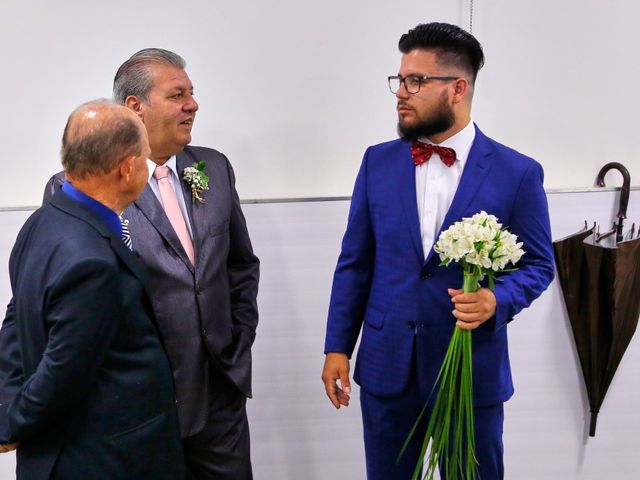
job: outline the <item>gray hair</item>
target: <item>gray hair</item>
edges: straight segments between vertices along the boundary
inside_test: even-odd
[[[149,92],[153,86],[153,80],[150,66],[154,64],[160,64],[182,69],[186,68],[186,61],[179,55],[170,51],[158,48],[148,48],[139,51],[122,64],[115,75],[113,87],[113,98],[115,102],[123,104],[128,96],[135,96],[148,103],[148,96]]]
[[[142,154],[143,125],[133,112],[128,109],[109,100],[100,99],[93,101],[87,102],[74,110],[69,117],[63,134],[61,154],[63,167],[67,174],[81,180],[93,176],[101,176],[111,172],[120,165],[122,161],[133,155],[138,156]]]

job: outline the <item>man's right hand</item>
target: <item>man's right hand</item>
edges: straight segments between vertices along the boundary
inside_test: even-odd
[[[350,368],[348,356],[344,353],[328,352],[326,356],[321,378],[325,385],[326,393],[333,405],[338,409],[342,406],[348,406],[350,397],[351,389],[349,378],[349,372]],[[339,387],[337,383],[338,379],[341,382]]]

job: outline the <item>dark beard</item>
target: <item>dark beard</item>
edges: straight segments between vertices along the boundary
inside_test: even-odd
[[[422,137],[430,138],[432,136],[449,130],[453,125],[455,121],[452,109],[448,108],[446,104],[440,106],[439,110],[433,113],[430,119],[421,120],[412,125],[402,125],[399,120],[397,127],[398,135],[403,139],[409,141],[415,141]]]

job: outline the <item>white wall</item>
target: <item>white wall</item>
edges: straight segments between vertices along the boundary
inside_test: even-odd
[[[123,60],[139,49],[150,46],[166,47],[185,56],[201,107],[194,131],[194,143],[215,147],[228,154],[236,168],[240,195],[245,199],[349,195],[364,147],[395,136],[394,98],[386,88],[386,76],[396,72],[399,63],[398,36],[417,23],[437,20],[468,25],[467,0],[406,0],[398,4],[387,0],[261,1],[150,0],[98,2],[94,0],[0,0],[0,26],[3,66],[0,84],[3,94],[0,132],[6,181],[0,191],[0,207],[39,204],[44,181],[59,168],[59,141],[67,115],[79,102],[110,95],[113,75]],[[474,118],[487,134],[538,159],[545,166],[547,188],[590,187],[601,164],[619,160],[630,168],[634,185],[640,185],[640,163],[637,114],[640,103],[635,84],[640,75],[636,52],[640,39],[640,3],[629,0],[619,2],[539,0],[535,2],[489,0],[475,2],[474,32],[485,47],[487,62],[477,84]],[[336,414],[325,399],[319,377],[328,290],[348,202],[323,203],[250,205],[244,206],[264,269],[260,298],[262,318],[256,349],[256,399],[250,403],[256,479],[286,479],[363,478],[361,435],[357,400],[351,408]],[[554,284],[511,328],[511,355],[518,394],[508,403],[505,433],[508,479],[596,480],[610,476],[623,480],[638,478],[636,438],[640,428],[639,348],[637,338],[633,340],[600,414],[597,438],[586,439],[585,395],[558,287]],[[550,194],[555,238],[571,232],[589,215],[607,221],[613,210],[610,196],[603,203],[599,194]],[[5,268],[9,249],[26,212],[1,212],[0,217],[0,272]],[[13,455],[1,455],[0,480],[11,479]],[[0,304],[9,298],[6,269],[0,276]],[[629,206],[638,220],[638,191]],[[607,184],[618,185],[617,175],[611,174]]]
[[[60,137],[68,113],[81,102],[110,94],[113,75],[123,60],[142,47],[161,46],[183,54],[201,106],[194,130],[194,143],[215,146],[229,155],[237,171],[241,198],[270,198],[348,195],[365,146],[395,137],[394,97],[387,91],[386,76],[398,72],[397,38],[416,23],[437,20],[468,25],[468,0],[405,0],[399,4],[386,0],[330,0],[222,1],[112,0],[108,3],[91,0],[1,0],[0,5],[0,42],[3,62],[0,89],[3,93],[0,135],[6,174],[14,177],[0,192],[0,206],[38,205],[43,182],[59,168],[58,154]],[[547,171],[547,188],[590,186],[600,165],[613,160],[625,162],[640,185],[640,164],[637,115],[640,105],[635,83],[640,76],[640,63],[633,59],[640,39],[640,3],[630,0],[612,3],[591,0],[539,1],[533,2],[488,0],[474,3],[474,32],[485,47],[487,63],[478,80],[474,118],[489,135],[539,159]]]

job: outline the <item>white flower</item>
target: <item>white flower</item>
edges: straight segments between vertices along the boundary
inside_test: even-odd
[[[477,266],[483,275],[487,273],[491,274],[505,270],[508,264],[516,264],[524,254],[522,242],[517,242],[517,236],[506,230],[502,230],[502,226],[494,215],[482,211],[470,217],[455,223],[440,235],[433,249],[439,254],[442,263],[446,265],[452,262],[460,262],[464,264]]]
[[[195,203],[197,201],[204,203],[204,199],[199,194],[209,189],[208,182],[209,184],[209,178],[204,171],[206,166],[204,161],[200,161],[189,167],[186,167],[183,171],[183,179],[190,185],[192,194],[192,201]]]

